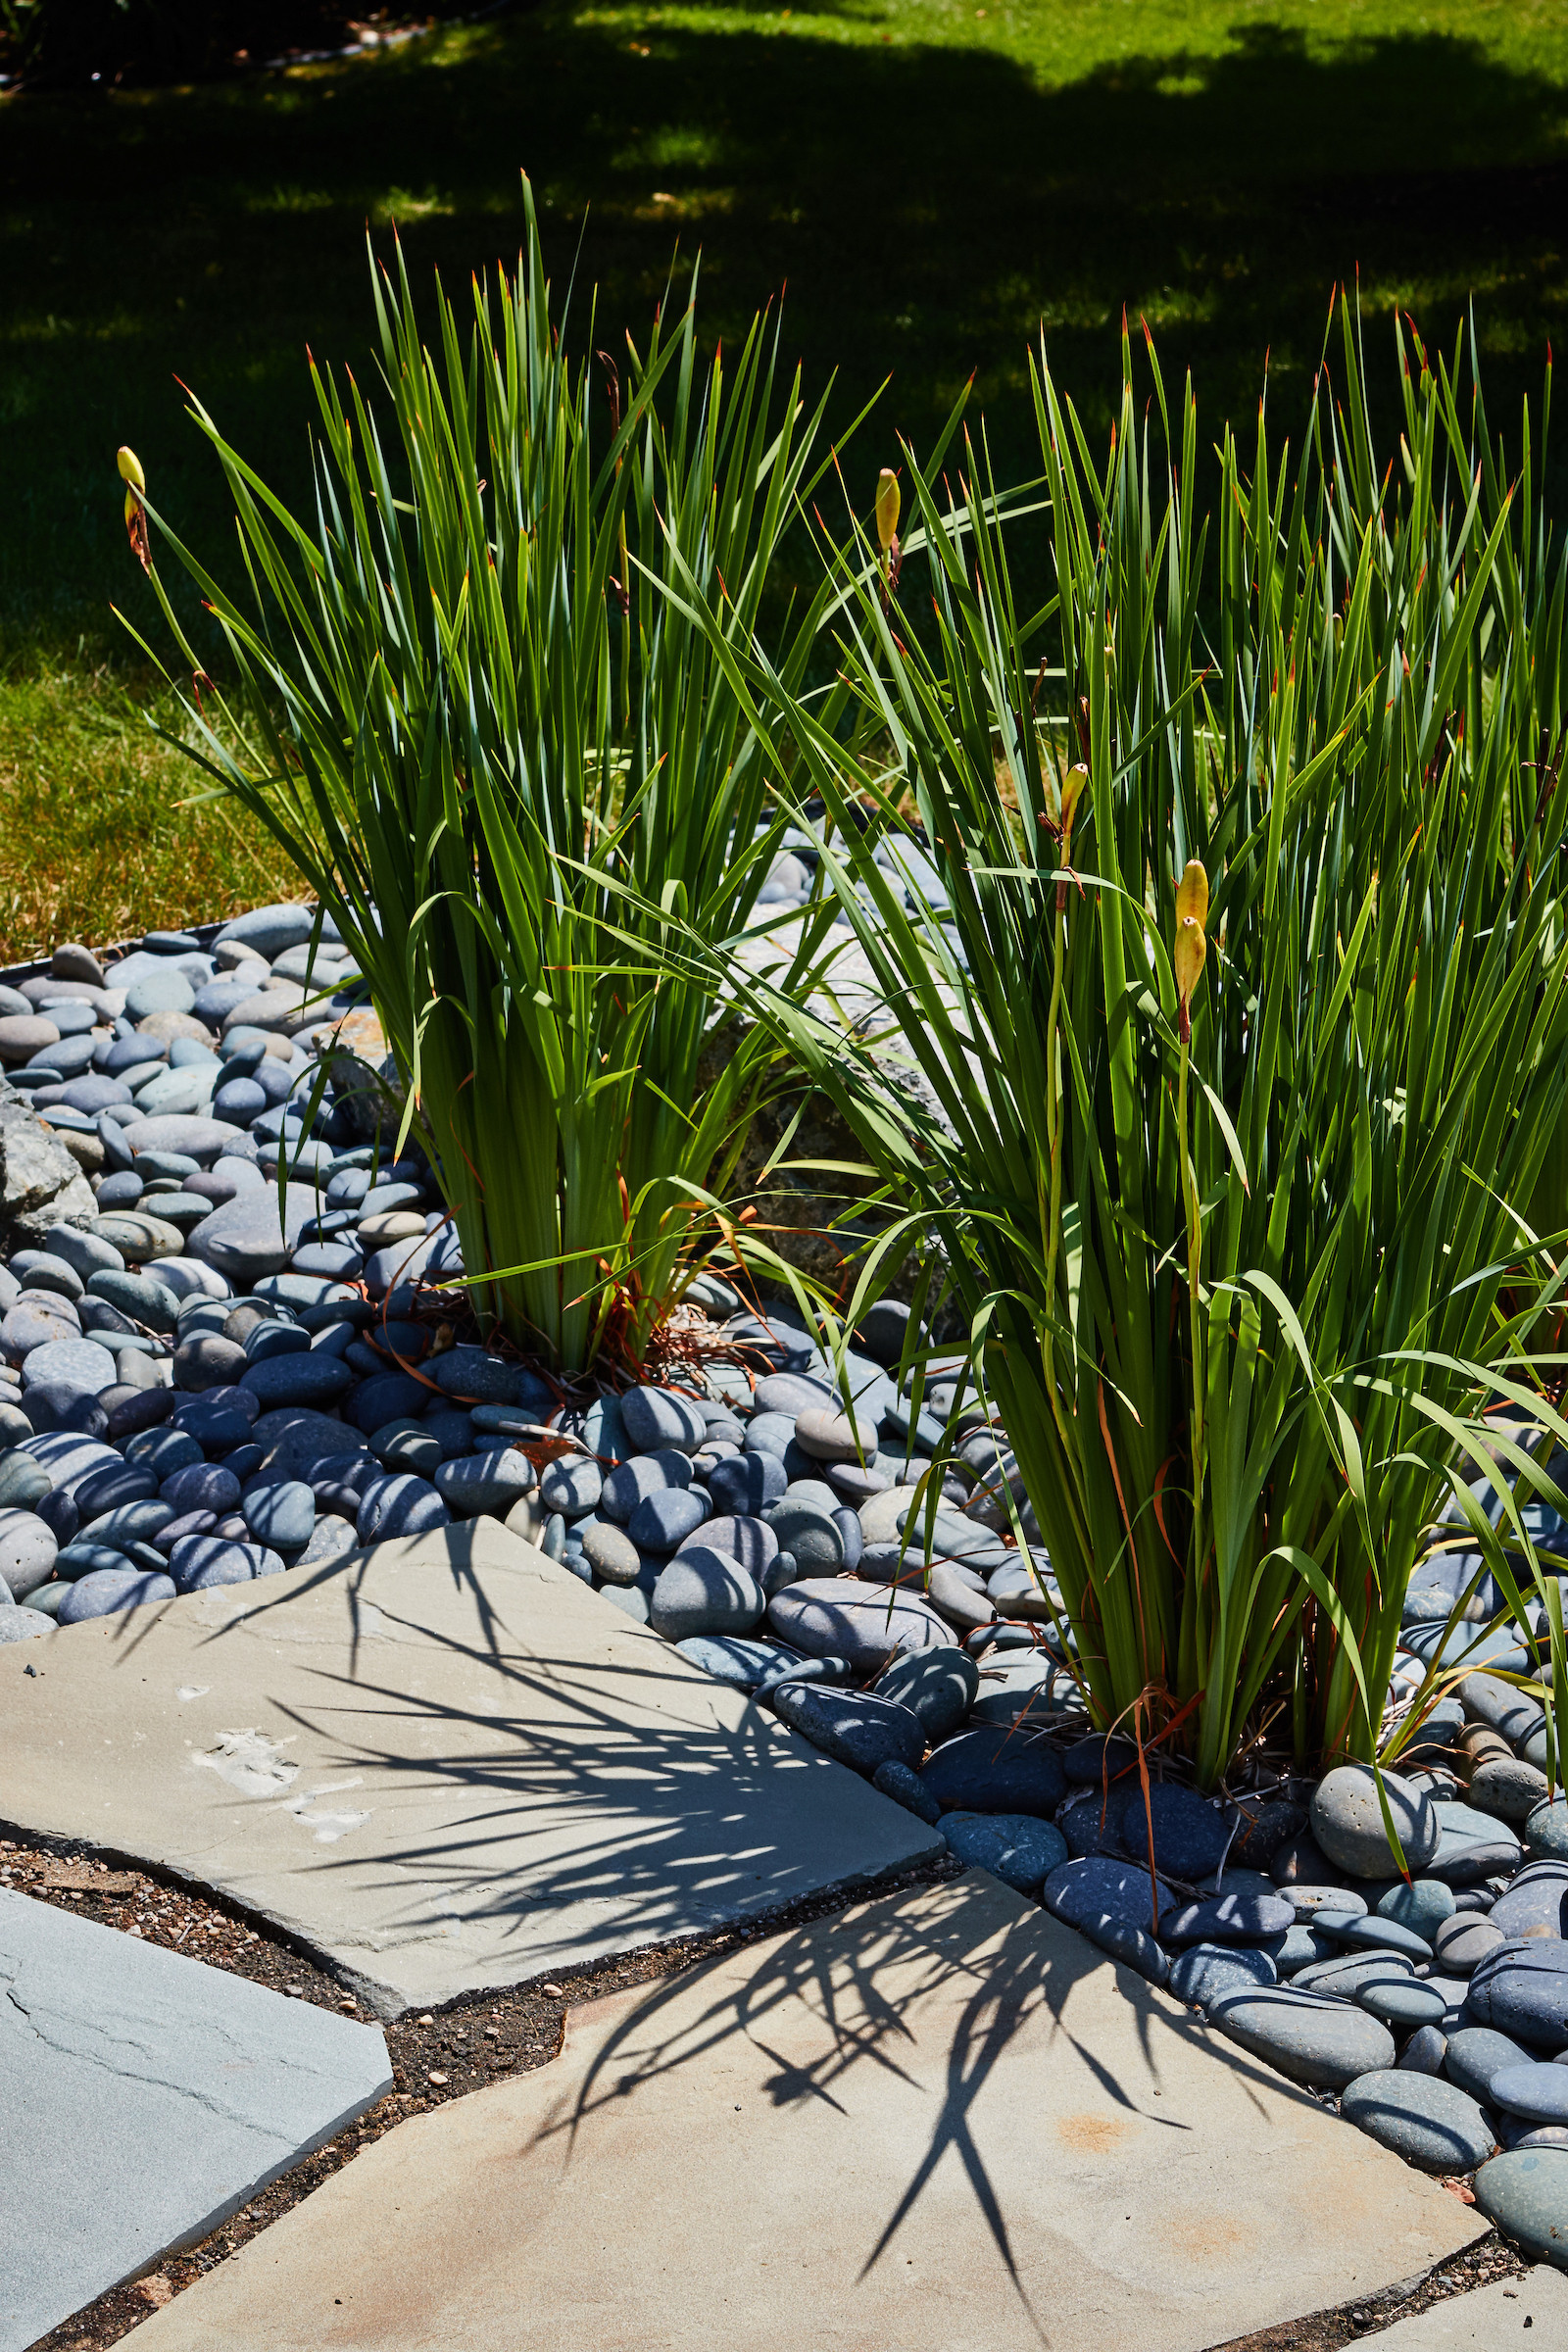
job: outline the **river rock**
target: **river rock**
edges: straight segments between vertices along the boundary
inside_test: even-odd
[[[973,1705],[979,1690],[979,1670],[976,1661],[955,1644],[906,1653],[894,1659],[877,1680],[876,1695],[898,1701],[918,1717],[929,1742],[934,1745],[956,1732]]]
[[[1558,1938],[1544,1938],[1504,1943],[1483,1958],[1472,1973],[1464,2005],[1464,2024],[1490,2027],[1532,2048],[1553,2054],[1568,2047],[1568,1943]]]
[[[940,1816],[940,1826],[951,1852],[967,1867],[981,1867],[1024,1894],[1038,1895],[1048,1876],[1068,1859],[1062,1835],[1050,1823],[1026,1814],[980,1814],[949,1810]]]
[[[1388,1879],[1398,1866],[1387,1839],[1375,1777],[1368,1766],[1344,1765],[1327,1774],[1314,1791],[1309,1806],[1312,1834],[1329,1860],[1355,1879]],[[1383,1787],[1407,1868],[1417,1876],[1437,1854],[1441,1834],[1437,1813],[1427,1793],[1396,1775],[1385,1772]]]
[[[1444,2175],[1462,2175],[1485,2161],[1496,2143],[1492,2129],[1477,2102],[1453,2083],[1420,2072],[1387,2068],[1367,2072],[1347,2084],[1342,2093],[1342,2112],[1360,2129],[1424,2171]]]
[[[1473,2187],[1478,2207],[1502,2232],[1519,2243],[1530,2253],[1560,2268],[1568,2268],[1568,2150],[1541,2149],[1509,2152],[1493,2158],[1474,2175]]]
[[[1365,2074],[1393,2068],[1396,2052],[1390,2032],[1364,2010],[1292,1984],[1221,1995],[1209,2008],[1209,2020],[1227,2036],[1291,2079],[1317,2087],[1339,2090]]]
[[[775,1714],[818,1749],[869,1779],[884,1762],[898,1762],[913,1770],[924,1752],[924,1734],[916,1718],[906,1708],[889,1700],[817,1683],[790,1681],[776,1686],[767,1698]],[[651,1621],[661,1631],[661,1579],[653,1594]]]
[[[744,1634],[760,1621],[766,1604],[761,1587],[752,1575],[730,1556],[694,1546],[677,1555],[660,1572],[649,1601],[649,1621],[663,1638],[675,1642],[699,1635]]]
[[[952,1646],[949,1631],[943,1620],[916,1598],[901,1592],[885,1593],[839,1579],[801,1579],[775,1593],[766,1610],[769,1628],[782,1641],[811,1656],[840,1656],[857,1675],[876,1673],[901,1651]]]

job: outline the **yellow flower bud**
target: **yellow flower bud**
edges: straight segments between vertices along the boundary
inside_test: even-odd
[[[118,469],[122,477],[138,492],[145,491],[145,477],[143,469],[133,451],[126,446],[122,446],[117,453]]]
[[[1190,860],[1176,894],[1176,931],[1173,958],[1174,973],[1179,997],[1179,1036],[1184,1044],[1191,1036],[1190,1008],[1192,997],[1200,978],[1206,956],[1205,922],[1208,905],[1208,884],[1205,870],[1200,861]]]
[[[1069,767],[1061,789],[1061,852],[1063,863],[1070,858],[1071,838],[1076,808],[1080,797],[1089,780],[1089,771],[1086,765],[1079,763]]]
[[[884,467],[880,473],[876,495],[875,514],[880,546],[885,554],[895,545],[901,511],[901,495],[896,472]]]

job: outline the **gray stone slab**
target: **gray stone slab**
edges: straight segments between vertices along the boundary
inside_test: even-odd
[[[392,2087],[384,2034],[21,1894],[0,1891],[0,2352],[20,2352],[70,2315],[178,2245],[200,2239],[270,2180],[336,2133]]]
[[[1510,2279],[1438,2303],[1364,2339],[1386,2352],[1504,2352],[1504,2348],[1518,2346],[1518,2352],[1563,2352],[1568,2345],[1568,2276],[1544,2264],[1520,2278]]]
[[[306,1941],[382,2015],[553,1973],[778,1908],[801,1896],[879,1879],[944,1851],[940,1837],[491,1520],[384,1544],[340,1562],[154,1604],[0,1650],[0,1815],[32,1831],[63,1834],[153,1861],[239,1899]]]
[[[1486,2232],[1485,2221],[1276,2075],[1205,2034],[1184,2010],[982,1872],[942,1886],[891,1895],[568,2014],[564,2051],[553,2064],[437,2109],[390,2133],[138,2330],[137,2352],[1195,2352],[1419,2275]]]

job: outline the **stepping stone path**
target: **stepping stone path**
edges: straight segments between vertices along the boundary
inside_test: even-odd
[[[336,2134],[392,2087],[383,2034],[21,1894],[0,1893],[0,2352],[19,2352],[102,2292],[147,2268],[172,2246],[201,2239],[270,2180]]]
[[[448,2105],[390,2133],[137,2331],[148,2352],[273,2352],[299,2344],[403,2352],[448,2343],[475,2352],[545,2352],[636,2342],[695,2352],[794,2341],[809,2346],[982,2345],[992,2352],[1096,2352],[1133,2343],[1190,2352],[1312,2312],[1423,2271],[1480,2236],[1480,2218],[1317,2104],[1204,2035],[1180,2005],[1110,1966],[1048,1914],[978,1871],[940,1888],[894,1894],[712,1961],[693,1973],[569,2011],[564,2048],[553,2065]]]
[[[26,1828],[104,1842],[214,1888],[309,1941],[381,2016],[520,1982],[772,1911],[800,1898],[904,1872],[943,1853],[939,1835],[589,1591],[579,1580],[489,1521],[378,1545],[346,1564],[203,1591],[151,1609],[77,1626],[0,1663],[6,1816]]]

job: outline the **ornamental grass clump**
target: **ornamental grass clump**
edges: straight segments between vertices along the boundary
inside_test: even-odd
[[[809,488],[819,419],[777,373],[777,335],[759,320],[735,357],[699,367],[692,308],[665,302],[644,352],[572,358],[569,318],[554,318],[527,184],[527,235],[517,277],[475,284],[469,325],[437,286],[433,350],[422,344],[406,271],[372,273],[382,367],[373,392],[311,366],[318,409],[315,514],[294,517],[193,403],[231,491],[248,595],[230,593],[134,485],[133,546],[144,562],[147,517],[196,584],[226,644],[232,686],[218,695],[153,567],[153,586],[199,687],[189,724],[211,777],[267,824],[355,954],[431,1148],[481,1310],[566,1371],[582,1370],[605,1346],[638,1363],[727,1177],[773,1051],[758,1031],[709,1061],[718,984],[661,971],[655,951],[672,921],[720,937],[746,926],[777,844],[760,753],[725,666],[724,640],[752,641],[782,534]],[[782,632],[778,674],[798,685],[828,589]],[[673,564],[721,616],[715,642],[660,593]],[[643,912],[607,961],[601,923],[631,892]]]
[[[1555,1302],[1568,1218],[1552,1150],[1568,1102],[1568,793],[1560,789],[1565,566],[1535,499],[1531,416],[1519,480],[1505,481],[1475,378],[1398,339],[1404,427],[1387,461],[1374,453],[1354,321],[1345,316],[1342,373],[1324,364],[1296,447],[1280,447],[1261,405],[1251,460],[1224,433],[1211,519],[1199,513],[1200,424],[1190,383],[1171,414],[1152,345],[1142,390],[1124,337],[1122,409],[1103,465],[1043,361],[1033,379],[1050,520],[1003,519],[979,446],[939,473],[905,451],[912,560],[890,580],[885,526],[840,563],[839,685],[825,701],[803,697],[759,651],[724,650],[800,809],[814,793],[824,813],[822,861],[888,1010],[881,1033],[857,1032],[758,983],[746,1000],[838,1103],[903,1214],[866,1269],[866,1294],[916,1231],[938,1236],[1055,1578],[1093,1720],[1166,1740],[1207,1788],[1259,1742],[1307,1766],[1374,1755],[1411,1565],[1450,1495],[1515,1615],[1545,1599],[1562,1696],[1558,1589],[1507,1499],[1500,1543],[1469,1486],[1492,1468],[1490,1408],[1538,1413],[1556,1434]],[[1025,532],[1054,568],[1047,603],[1021,610],[1012,566]],[[1502,1456],[1563,1508],[1553,1480],[1502,1435]],[[941,891],[906,897],[898,865],[931,859]]]

